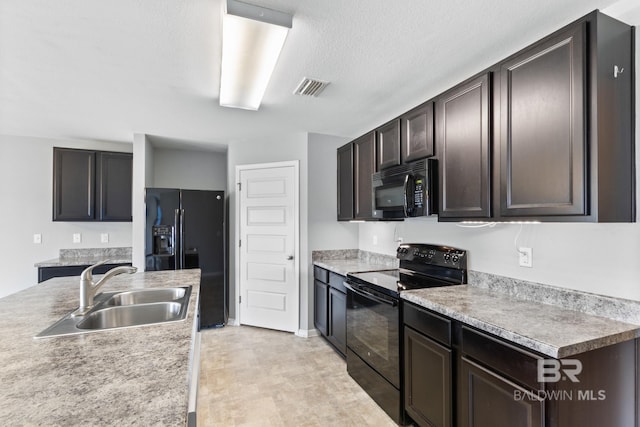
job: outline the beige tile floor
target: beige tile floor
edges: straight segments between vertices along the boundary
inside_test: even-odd
[[[200,382],[199,386],[197,423],[199,427],[212,426],[397,426],[394,422],[378,407],[347,373],[344,359],[338,356],[326,341],[321,337],[303,338],[288,333],[244,326],[227,326],[219,329],[203,330],[202,335]]]

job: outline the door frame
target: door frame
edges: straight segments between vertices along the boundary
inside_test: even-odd
[[[292,161],[239,165],[235,165],[235,237],[233,245],[235,256],[235,264],[234,268],[235,280],[235,319],[234,324],[241,326],[240,303],[239,304],[241,271],[240,246],[239,246],[241,226],[240,222],[241,210],[240,202],[241,198],[237,190],[240,180],[241,171],[261,169],[268,169],[286,167],[294,167],[294,173],[294,253],[295,301],[296,299],[295,311],[297,322],[295,326],[296,334],[298,334],[300,329],[300,286],[301,282],[300,273],[300,189],[299,160],[290,160]]]

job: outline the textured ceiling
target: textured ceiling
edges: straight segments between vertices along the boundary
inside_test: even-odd
[[[1,0],[0,5],[0,134],[130,142],[134,133],[152,134],[163,140],[193,140],[216,144],[287,132],[314,132],[354,137],[390,119],[589,11],[611,5],[614,0],[478,0],[246,0],[252,3],[294,14],[293,26],[261,106],[258,112],[221,108],[218,103],[221,10],[222,0]],[[319,98],[299,97],[291,93],[304,76],[331,81]],[[623,6],[636,3],[623,0]]]

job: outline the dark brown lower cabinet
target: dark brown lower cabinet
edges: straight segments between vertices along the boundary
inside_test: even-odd
[[[314,282],[314,321],[315,327],[319,330],[322,335],[327,336],[327,325],[328,303],[328,291],[329,287],[328,284],[322,282],[316,279]]]
[[[639,410],[637,406],[640,372],[637,361],[640,356],[640,339],[631,340],[574,355],[563,359],[552,358],[410,303],[403,302],[404,344],[404,407],[407,415],[420,427],[456,426],[461,427],[565,427],[584,426],[637,427],[640,420]],[[539,374],[540,365],[544,365],[545,373]]]
[[[328,328],[327,339],[344,355],[346,355],[346,293],[332,287],[329,287],[329,299],[328,310],[329,314],[328,319]]]
[[[345,277],[317,266],[314,266],[314,325],[325,339],[344,357],[346,357],[346,289],[343,284]]]
[[[501,426],[544,427],[544,401],[537,397],[538,395],[481,366],[462,356],[460,363],[461,369],[460,375],[461,399],[460,406],[461,410],[460,425],[480,427],[489,426]]]
[[[58,277],[80,276],[83,270],[91,265],[85,265],[63,266],[42,267],[38,267],[38,283],[42,282],[51,278]],[[101,265],[92,270],[94,274],[103,274],[113,268],[120,266],[131,266],[131,263],[120,263],[116,264],[107,264]]]
[[[452,351],[410,328],[405,325],[404,332],[404,339],[405,381],[404,385],[405,401],[405,408],[409,416],[420,425],[436,427],[452,427]]]

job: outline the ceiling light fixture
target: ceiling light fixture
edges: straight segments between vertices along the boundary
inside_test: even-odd
[[[285,13],[233,0],[226,0],[226,9],[223,15],[222,59],[220,89],[220,106],[253,110],[258,110],[271,75],[276,64],[288,32],[292,25],[292,16]]]

